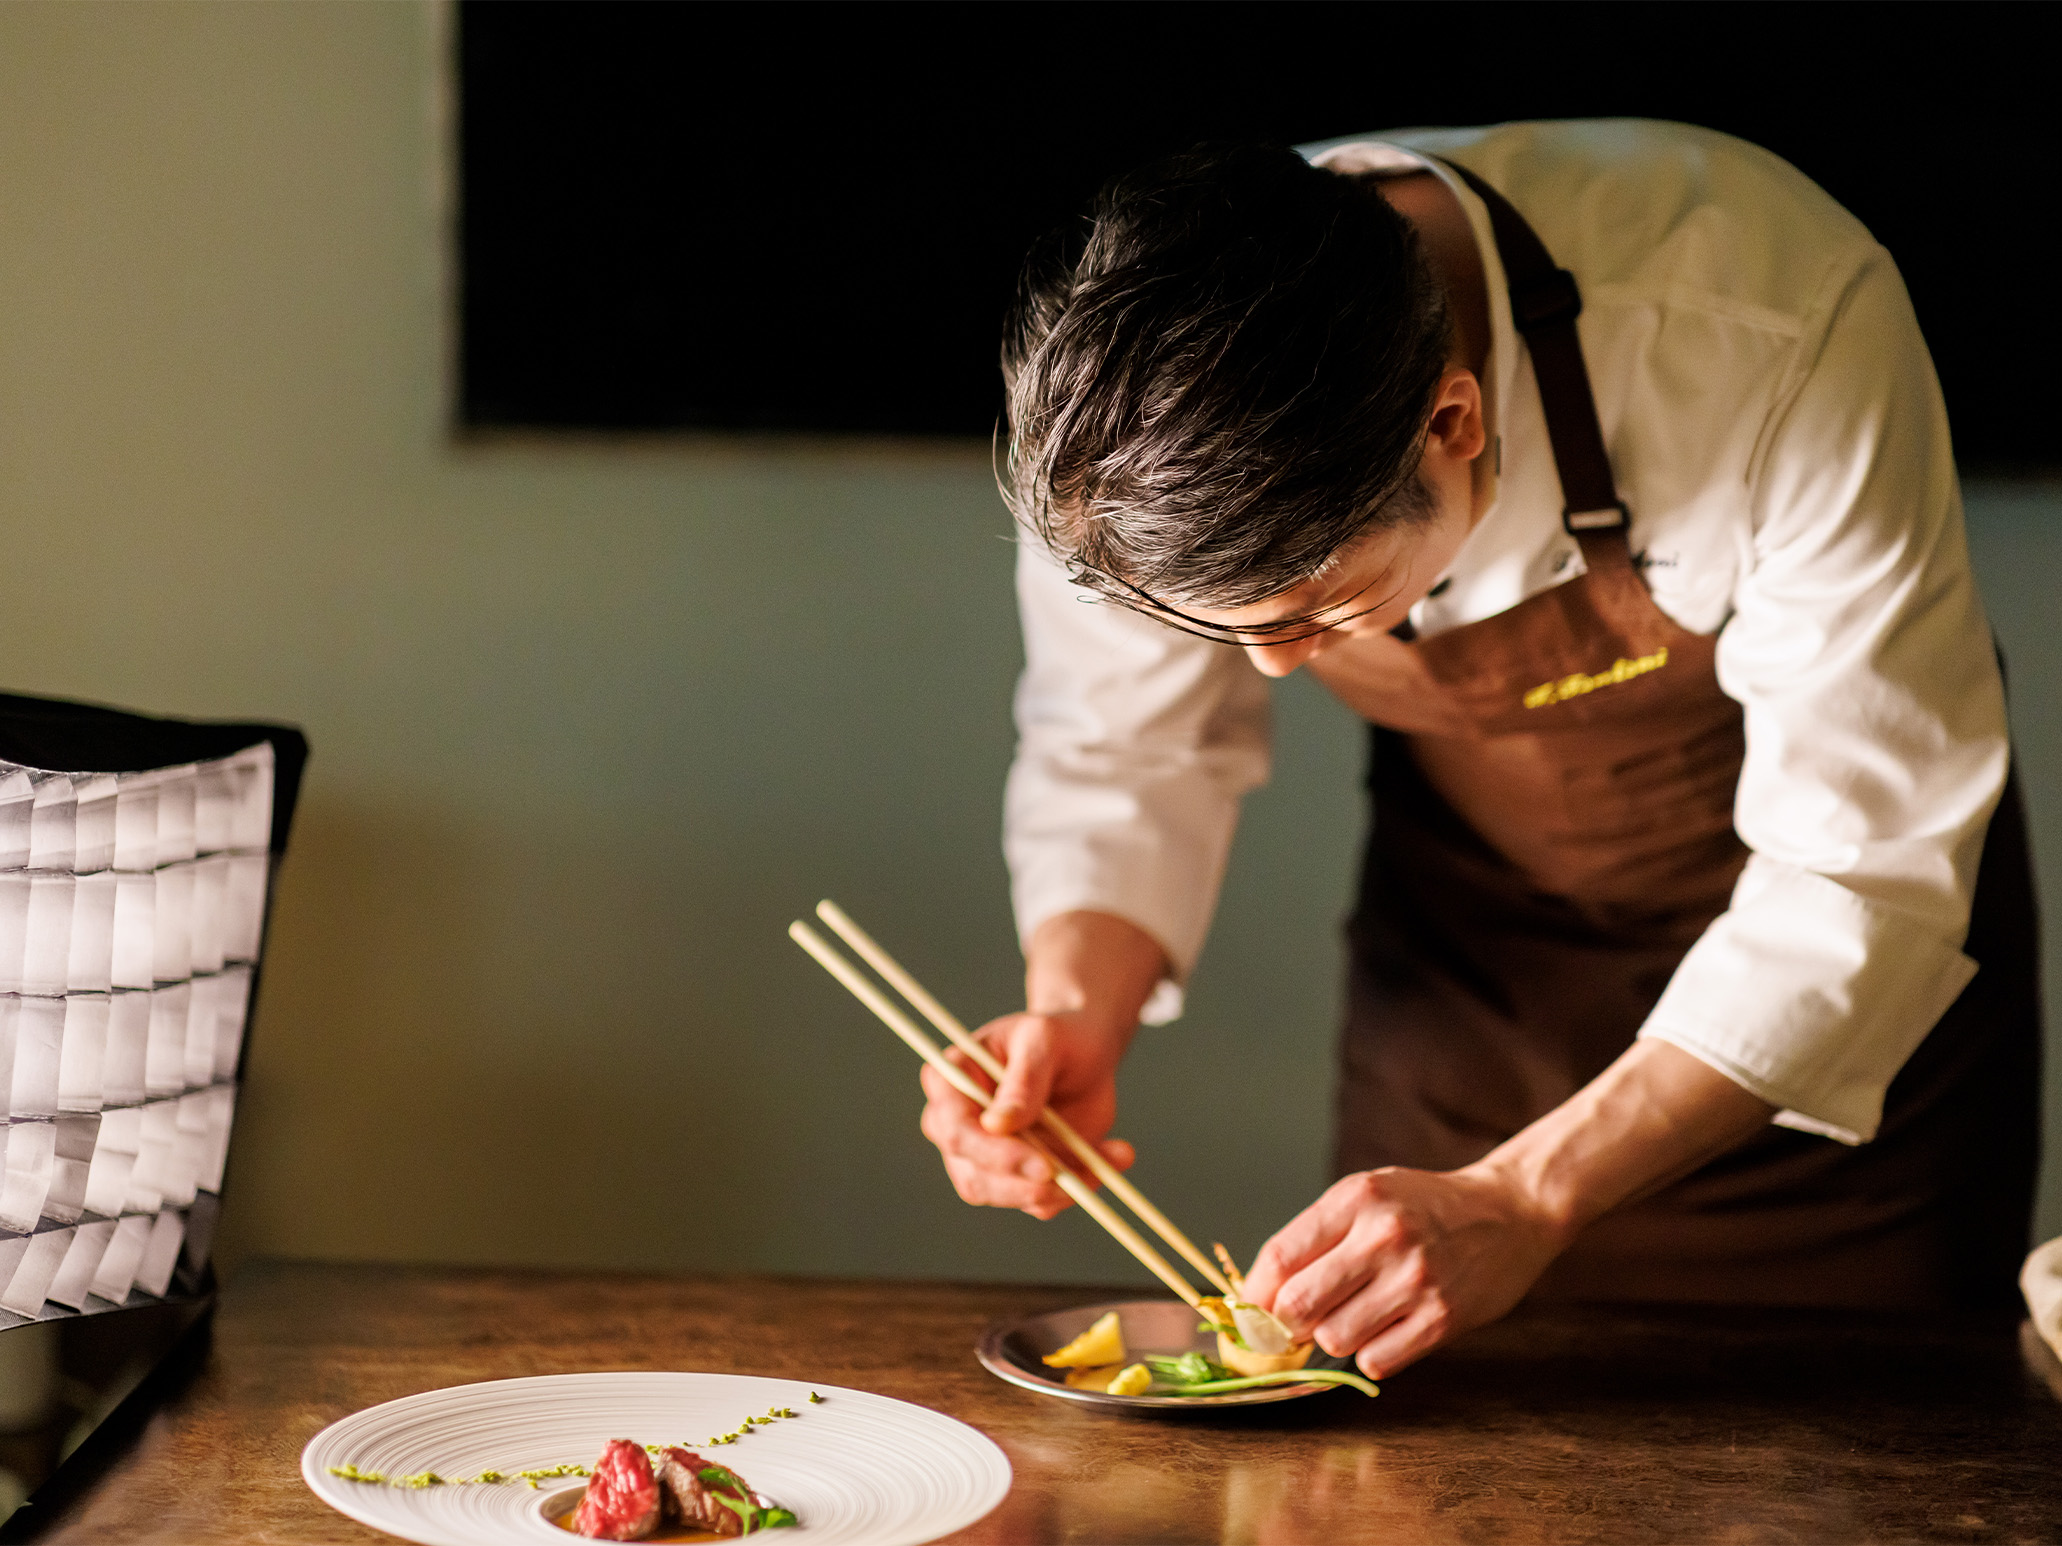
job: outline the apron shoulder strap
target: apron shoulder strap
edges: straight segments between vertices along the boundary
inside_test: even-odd
[[[1442,157],[1442,161],[1485,203],[1506,277],[1514,322],[1530,350],[1551,445],[1564,496],[1563,525],[1582,545],[1586,563],[1606,559],[1626,550],[1628,513],[1616,489],[1575,324],[1582,303],[1574,275],[1558,266],[1529,224],[1502,194],[1466,167]]]

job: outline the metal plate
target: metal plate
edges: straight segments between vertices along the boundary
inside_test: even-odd
[[[980,1360],[993,1374],[1021,1388],[1086,1404],[1123,1408],[1189,1410],[1281,1402],[1335,1387],[1310,1383],[1253,1389],[1212,1396],[1123,1396],[1065,1386],[1062,1373],[1041,1363],[1042,1355],[1058,1350],[1108,1312],[1117,1311],[1129,1359],[1135,1361],[1145,1355],[1174,1356],[1193,1350],[1216,1356],[1215,1335],[1198,1329],[1198,1313],[1175,1299],[1115,1302],[1057,1311],[989,1325],[976,1347]],[[1313,1366],[1346,1366],[1320,1357]]]

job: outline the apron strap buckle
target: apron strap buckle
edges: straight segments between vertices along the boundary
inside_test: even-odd
[[[1629,524],[1629,511],[1621,500],[1599,508],[1583,510],[1565,509],[1563,516],[1564,527],[1570,535],[1579,537],[1584,533],[1626,528]]]

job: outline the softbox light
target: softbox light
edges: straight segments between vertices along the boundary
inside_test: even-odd
[[[0,1181],[0,1365],[21,1362],[3,1347],[36,1325],[206,1300],[213,1287],[209,1265],[274,872],[283,852],[307,747],[299,732],[274,725],[193,723],[0,694]]]

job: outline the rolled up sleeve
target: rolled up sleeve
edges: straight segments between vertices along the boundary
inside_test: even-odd
[[[1266,681],[1236,649],[1184,635],[1116,605],[1089,601],[1046,556],[1027,544],[1020,549],[1016,583],[1027,657],[1014,704],[1019,743],[1006,786],[1004,846],[1021,940],[1054,915],[1079,908],[1112,913],[1136,924],[1161,943],[1179,980],[1185,980],[1201,951],[1219,891],[1242,796],[1266,780],[1269,763],[1269,699]],[[1149,1019],[1167,1019],[1179,1011],[1178,989],[1157,994]]]
[[[1753,476],[1753,545],[1717,648],[1720,685],[1744,706],[1747,750],[1737,796],[1736,826],[1752,853],[1729,906],[1687,954],[1641,1033],[1682,1047],[1780,1108],[1778,1122],[1854,1144],[1875,1136],[1888,1084],[1976,971],[1962,951],[1981,842],[2007,775],[2004,697],[1990,634],[1970,572],[1945,410],[1902,280],[1879,248],[1830,286],[1817,345],[1771,418]]]

